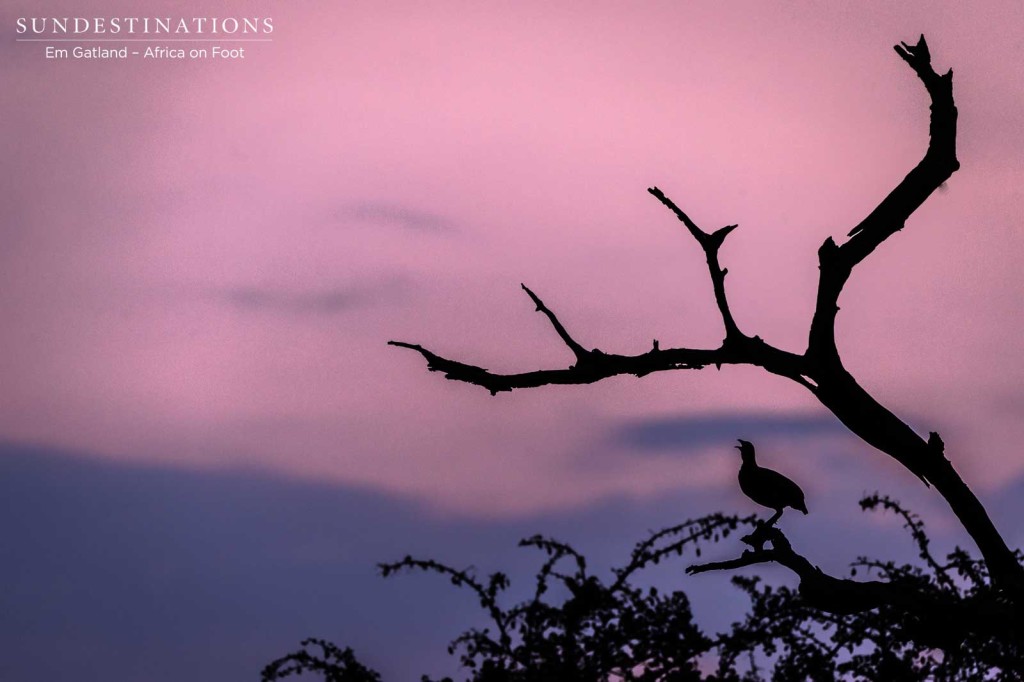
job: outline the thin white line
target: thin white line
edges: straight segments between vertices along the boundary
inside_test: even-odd
[[[158,38],[144,39],[86,39],[15,39],[16,42],[119,42],[117,43],[126,42],[273,42],[273,39],[232,39],[228,38],[222,39],[162,39]]]

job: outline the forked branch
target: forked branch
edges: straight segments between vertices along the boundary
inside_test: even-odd
[[[715,300],[723,319],[726,332],[726,343],[739,341],[744,335],[740,331],[730,311],[724,287],[725,276],[728,271],[719,265],[718,252],[727,235],[739,225],[729,225],[709,234],[700,229],[682,210],[657,187],[652,187],[647,190],[673,212],[684,224],[704,251],[713,285]]]
[[[929,146],[923,158],[871,213],[849,232],[849,239],[839,246],[830,238],[826,239],[818,252],[820,273],[816,307],[810,330],[808,356],[819,362],[838,365],[839,358],[835,343],[834,328],[838,298],[853,268],[885,240],[904,227],[907,220],[935,190],[948,180],[960,165],[956,157],[957,112],[952,93],[952,69],[941,76],[933,70],[929,49],[923,35],[914,47],[903,43],[894,47],[898,55],[910,65],[924,85],[931,99],[931,114],[929,130]]]

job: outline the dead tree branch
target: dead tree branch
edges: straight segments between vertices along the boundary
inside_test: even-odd
[[[627,375],[641,377],[654,372],[683,369],[701,369],[708,366],[737,365],[753,365],[809,386],[801,375],[802,361],[799,356],[773,347],[758,338],[741,337],[736,341],[711,349],[677,348],[662,349],[655,343],[650,351],[637,355],[623,355],[603,352],[597,349],[588,351],[574,342],[566,344],[578,359],[575,364],[563,369],[549,369],[513,374],[498,374],[483,368],[442,357],[417,344],[390,340],[389,345],[411,349],[420,353],[428,362],[428,370],[444,372],[445,378],[481,386],[494,394],[520,388],[533,388],[548,385],[574,385],[589,384],[612,376]],[[556,319],[545,306],[541,311]],[[571,338],[566,331],[564,338]]]
[[[719,265],[718,252],[725,239],[738,225],[728,225],[710,234],[704,232],[670,199],[657,187],[647,189],[650,193],[676,214],[696,240],[705,253],[713,286],[716,303],[722,316],[726,332],[726,338],[723,347],[731,342],[735,343],[746,337],[741,333],[730,311],[724,287],[725,276],[728,271]]]
[[[926,440],[864,390],[842,365],[835,340],[835,319],[839,310],[838,299],[855,266],[892,235],[901,230],[915,210],[960,167],[956,154],[956,111],[952,91],[952,70],[940,75],[933,69],[927,44],[922,36],[916,45],[899,44],[894,50],[916,73],[931,99],[930,140],[923,158],[889,194],[849,233],[849,238],[841,246],[828,237],[818,251],[820,273],[815,309],[809,328],[807,349],[801,355],[774,347],[757,337],[743,334],[729,308],[724,285],[727,270],[720,265],[718,251],[735,224],[707,234],[657,187],[648,191],[676,215],[705,252],[716,302],[725,327],[725,337],[720,347],[711,349],[677,348],[661,349],[655,341],[650,351],[636,355],[624,355],[586,349],[571,336],[552,311],[531,290],[523,287],[576,358],[570,367],[501,375],[480,367],[442,357],[416,344],[391,340],[390,344],[415,350],[427,360],[429,370],[442,372],[449,379],[478,385],[493,393],[552,385],[588,384],[618,375],[644,376],[659,371],[702,368],[712,365],[752,365],[802,384],[857,437],[893,458],[940,493],[980,549],[995,584],[1009,591],[1024,604],[1024,571],[993,524],[983,506],[947,460],[941,438],[932,432]],[[778,561],[777,549],[771,560]],[[753,562],[759,555],[744,560]]]
[[[969,602],[950,596],[919,590],[916,585],[900,582],[868,581],[862,582],[834,577],[825,573],[796,551],[780,529],[763,523],[755,532],[743,539],[753,547],[734,559],[690,565],[685,571],[690,575],[722,570],[732,570],[761,564],[774,563],[785,567],[799,578],[799,594],[809,606],[825,612],[840,615],[859,613],[885,607],[895,608],[911,617],[910,624],[919,640],[952,650],[974,633],[1004,638],[1024,638],[1024,618],[1021,611],[1011,602],[996,600]]]

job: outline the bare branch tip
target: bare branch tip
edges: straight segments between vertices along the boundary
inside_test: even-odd
[[[528,287],[523,283],[521,283],[521,288],[525,291],[535,304],[537,306],[536,310],[541,311],[543,308],[543,303],[535,293]]]

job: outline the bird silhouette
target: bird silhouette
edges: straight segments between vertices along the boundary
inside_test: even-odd
[[[798,485],[785,476],[777,472],[760,466],[756,463],[754,445],[739,438],[736,448],[740,450],[742,461],[738,476],[741,491],[754,502],[774,510],[776,514],[769,520],[768,525],[773,525],[782,515],[784,508],[789,507],[801,511],[804,515],[808,513],[803,492]]]

